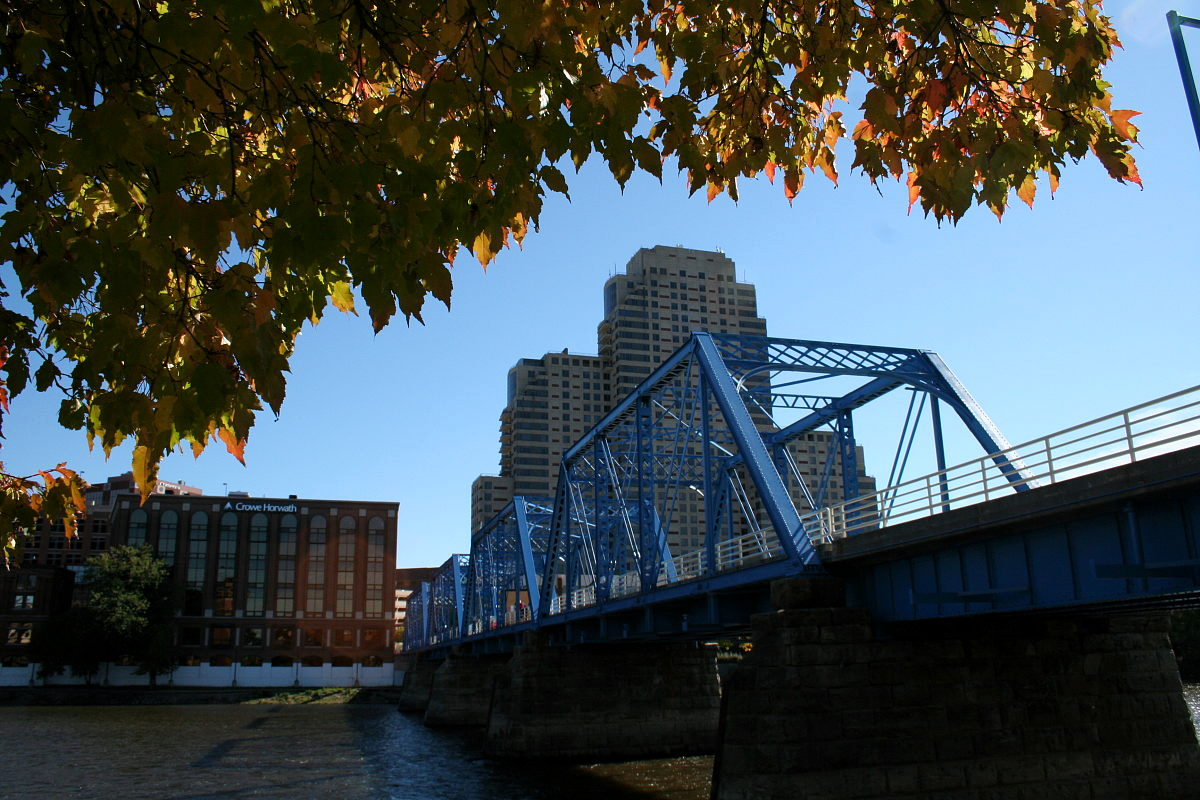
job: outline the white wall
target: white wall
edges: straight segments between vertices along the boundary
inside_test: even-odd
[[[215,667],[203,661],[199,666],[180,666],[172,674],[158,676],[158,684],[180,687],[287,687],[298,686],[311,688],[326,687],[383,686],[399,685],[403,677],[403,671],[396,671],[390,663],[375,668],[358,664],[348,667],[334,667],[328,662],[319,667],[294,666],[278,667],[267,665],[252,667],[237,665]],[[35,684],[48,686],[83,685],[86,679],[73,677],[68,670],[63,674],[36,681],[37,664],[15,668],[0,668],[0,686],[29,686],[32,680]],[[129,686],[145,686],[149,684],[148,676],[135,674],[136,667],[105,664],[91,681],[96,685]]]
[[[36,675],[37,665],[32,664],[25,667],[0,667],[0,686],[29,686],[31,681]]]

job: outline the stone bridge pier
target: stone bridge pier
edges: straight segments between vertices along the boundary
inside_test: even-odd
[[[713,800],[976,800],[1200,798],[1200,749],[1185,700],[1164,614],[1024,614],[896,624],[875,624],[865,610],[845,607],[843,585],[833,578],[796,578],[771,586],[776,611],[753,617],[753,648],[721,686],[712,648],[674,641],[554,646],[544,634],[529,634],[511,657],[453,655],[440,662],[417,662],[403,704],[425,712],[427,723],[487,726],[487,751],[497,757],[603,761],[715,752]]]
[[[720,705],[720,692],[714,649],[687,642],[649,642],[554,646],[541,634],[528,634],[510,657],[453,653],[440,661],[420,660],[408,671],[399,709],[423,714],[426,725],[484,726],[487,730],[485,752],[496,757],[588,761],[610,761],[714,753]]]
[[[885,626],[874,624],[865,611],[830,602],[838,587],[830,582],[794,579],[772,587],[777,611],[754,618],[754,647],[725,685],[712,796],[718,800],[897,798],[1024,800],[1031,798],[1200,798],[1200,754],[1170,643],[1168,618],[1162,614],[1126,616],[1035,616],[987,617]]]

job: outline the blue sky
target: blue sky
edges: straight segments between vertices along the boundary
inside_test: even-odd
[[[688,197],[682,177],[634,178],[622,193],[600,165],[590,164],[572,182],[572,202],[553,198],[521,250],[505,251],[486,273],[465,257],[456,265],[453,310],[430,304],[425,326],[396,323],[375,337],[367,320],[335,313],[300,337],[282,416],[262,415],[250,437],[245,468],[216,444],[198,460],[183,454],[168,457],[160,474],[220,494],[228,488],[257,495],[397,501],[400,505],[398,559],[400,566],[434,565],[469,546],[469,487],[473,478],[498,466],[498,415],[505,401],[506,372],[517,359],[562,349],[595,354],[603,282],[640,248],[661,244],[722,250],[737,263],[740,278],[757,284],[760,310],[774,336],[927,348],[940,353],[1012,443],[1018,443],[1200,382],[1200,237],[1197,232],[1200,159],[1164,17],[1168,9],[1200,17],[1200,1],[1107,3],[1125,46],[1107,73],[1118,108],[1138,109],[1141,145],[1136,154],[1145,190],[1111,181],[1093,157],[1068,168],[1053,200],[1044,185],[1032,211],[1015,199],[1002,223],[978,207],[955,227],[906,212],[906,190],[896,183],[876,188],[847,169],[853,150],[847,141],[840,187],[813,175],[790,207],[780,188],[761,181],[741,185],[741,203]],[[94,482],[128,469],[128,450],[89,454],[81,434],[56,427],[57,398],[29,391],[13,401],[0,456],[9,472],[24,473],[65,460]],[[869,471],[885,475],[891,459],[866,443]],[[1194,63],[1200,63],[1200,30],[1185,31]]]

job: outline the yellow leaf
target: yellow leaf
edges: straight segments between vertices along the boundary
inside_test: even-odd
[[[485,269],[494,259],[503,243],[501,237],[494,237],[490,231],[484,230],[477,235],[471,247],[473,253]]]
[[[132,468],[134,480],[144,504],[153,491],[157,475],[157,462],[150,448],[139,444],[133,449]]]
[[[357,315],[355,308],[353,293],[348,282],[344,281],[337,281],[331,285],[330,297],[333,304],[337,309],[343,312],[348,312]]]

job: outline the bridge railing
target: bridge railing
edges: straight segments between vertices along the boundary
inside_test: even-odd
[[[1053,433],[987,456],[812,512],[802,517],[802,527],[814,544],[872,530],[991,500],[997,497],[1126,464],[1200,443],[1200,385]],[[1018,479],[1004,465],[1021,461],[1028,472]]]

